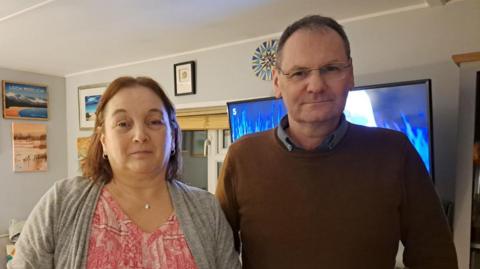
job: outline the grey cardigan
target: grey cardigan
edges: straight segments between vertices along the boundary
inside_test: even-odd
[[[37,269],[49,268],[74,269],[86,269],[88,242],[93,213],[103,184],[98,184],[82,177],[60,180],[44,195],[32,211],[16,244],[16,254],[13,260],[9,263],[8,268]],[[215,197],[206,191],[191,187],[177,181],[173,181],[168,184],[169,191],[176,214],[192,254],[199,269],[231,269],[240,268],[239,255],[234,251],[232,231]]]

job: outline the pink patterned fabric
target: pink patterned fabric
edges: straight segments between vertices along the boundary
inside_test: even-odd
[[[107,190],[104,187],[101,193],[94,213],[88,250],[87,265],[87,269],[156,269],[160,268],[177,269],[197,269],[195,262],[175,214],[171,215],[166,222],[155,231],[151,233],[144,232],[132,221],[126,216]]]

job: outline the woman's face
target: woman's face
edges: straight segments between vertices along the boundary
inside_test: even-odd
[[[104,152],[108,157],[114,176],[118,176],[122,174],[129,174],[157,176],[159,174],[165,174],[172,148],[172,132],[167,113],[161,100],[151,89],[141,86],[136,86],[128,88],[123,88],[112,97],[105,107],[104,117],[105,117],[103,134],[101,136],[101,140]]]

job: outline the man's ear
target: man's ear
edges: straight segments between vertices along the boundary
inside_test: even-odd
[[[277,99],[278,98],[282,97],[279,82],[279,71],[275,68],[273,68],[272,71],[272,79],[274,95]]]
[[[349,90],[353,89],[355,86],[355,79],[354,72],[353,61],[351,57],[350,60],[349,59],[351,66],[349,72],[349,79],[350,77],[349,86]]]

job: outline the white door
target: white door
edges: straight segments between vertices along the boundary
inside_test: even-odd
[[[208,130],[208,138],[205,142],[205,152],[208,158],[208,191],[214,193],[216,188],[217,182],[218,177],[229,146],[231,145],[230,131],[227,129],[219,129],[215,130]]]

